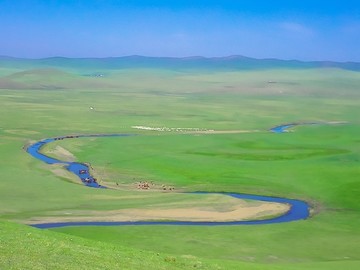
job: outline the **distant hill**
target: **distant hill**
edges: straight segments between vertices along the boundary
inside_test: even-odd
[[[49,90],[60,89],[66,89],[82,87],[90,88],[99,86],[100,82],[96,81],[92,78],[87,78],[74,74],[69,73],[58,69],[52,68],[44,68],[40,69],[32,69],[14,73],[0,78],[0,89],[45,89]]]
[[[50,67],[59,68],[85,70],[94,70],[99,69],[103,70],[110,69],[141,68],[154,68],[177,69],[202,69],[209,70],[213,69],[222,70],[251,70],[277,68],[304,69],[313,68],[336,68],[355,71],[360,71],[360,63],[354,62],[313,61],[309,62],[294,60],[266,59],[256,59],[237,55],[225,57],[216,57],[208,58],[199,56],[179,58],[167,57],[153,57],[135,56],[100,58],[73,58],[55,57],[39,59],[25,59],[0,56],[0,67],[23,68],[46,68]]]

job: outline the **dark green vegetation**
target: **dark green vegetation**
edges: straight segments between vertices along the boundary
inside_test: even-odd
[[[280,196],[303,199],[312,203],[314,216],[309,220],[285,224],[258,226],[208,227],[146,226],[142,227],[70,228],[43,231],[9,223],[0,223],[0,269],[49,268],[107,268],[142,269],[146,261],[147,269],[324,269],[356,269],[360,267],[360,200],[359,162],[360,158],[360,73],[336,69],[303,69],[297,68],[232,71],[171,69],[113,69],[61,59],[67,65],[49,69],[29,61],[21,64],[9,61],[0,68],[0,157],[0,211],[1,219],[24,223],[36,219],[67,216],[69,212],[81,215],[82,211],[91,211],[154,207],[175,203],[197,202],[196,195],[148,192],[138,192],[132,189],[120,190],[99,190],[87,188],[73,183],[75,179],[65,173],[58,167],[48,166],[26,154],[21,147],[31,141],[53,136],[87,133],[140,133],[147,136],[66,140],[49,145],[49,149],[61,146],[74,154],[77,160],[91,163],[103,183],[131,184],[140,179],[147,179],[183,190],[229,191]],[[219,130],[257,130],[252,133],[226,134],[180,134],[172,132],[139,131],[130,127],[136,125],[158,127],[188,127]],[[342,125],[320,125],[296,127],[293,132],[282,134],[267,133],[267,129],[275,125],[297,121],[349,121]]]

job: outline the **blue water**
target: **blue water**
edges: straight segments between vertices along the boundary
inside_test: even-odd
[[[270,131],[277,133],[283,133],[288,131],[288,128],[290,128],[296,125],[297,124],[285,124],[287,125],[282,125],[271,128]]]
[[[193,192],[200,195],[205,194],[220,194],[234,197],[240,199],[258,200],[262,201],[271,202],[286,203],[290,205],[291,207],[289,211],[283,215],[274,218],[263,220],[236,221],[218,222],[211,222],[203,221],[205,222],[193,221],[133,221],[111,222],[64,222],[48,223],[34,224],[30,226],[43,229],[73,226],[113,226],[136,225],[175,225],[198,226],[217,226],[240,225],[259,225],[281,223],[307,219],[309,216],[309,206],[306,202],[299,200],[266,196],[234,193],[199,192]]]
[[[135,221],[113,222],[62,222],[50,223],[32,224],[31,226],[38,228],[54,228],[72,226],[109,226],[132,225],[184,225],[207,226],[232,225],[255,225],[280,223],[307,219],[309,216],[309,205],[305,202],[300,200],[267,196],[256,195],[235,193],[215,192],[192,192],[200,196],[204,194],[220,194],[240,199],[256,200],[268,202],[286,203],[291,206],[288,212],[281,216],[264,220],[241,221],[219,222],[180,221]],[[31,145],[27,148],[27,152],[34,157],[48,164],[63,164],[66,168],[68,170],[78,176],[84,185],[95,188],[107,188],[100,185],[94,177],[90,173],[89,166],[83,163],[62,161],[45,155],[40,152],[41,148],[48,143],[59,140],[86,137],[112,137],[117,136],[121,137],[128,136],[134,136],[131,134],[97,134],[93,135],[88,135],[68,136],[45,139]],[[270,129],[274,132],[284,132],[283,130],[296,124],[288,124]]]
[[[45,144],[59,140],[86,137],[116,137],[135,136],[130,134],[95,134],[93,135],[86,135],[66,136],[46,139],[42,140],[31,145],[27,148],[27,152],[34,157],[48,164],[64,164],[66,169],[74,174],[79,177],[83,184],[89,187],[100,188],[107,188],[97,183],[97,181],[90,173],[89,166],[83,163],[62,161],[48,156],[40,152],[41,149]]]
[[[283,133],[288,132],[288,129],[295,126],[304,125],[310,125],[323,124],[327,124],[325,123],[307,122],[305,122],[301,123],[293,123],[281,125],[275,126],[269,130],[275,133]]]

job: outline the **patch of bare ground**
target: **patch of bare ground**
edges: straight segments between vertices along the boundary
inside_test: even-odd
[[[241,200],[231,197],[219,194],[205,196],[204,199],[195,201],[179,201],[171,203],[144,206],[140,208],[101,211],[95,210],[69,210],[66,212],[57,212],[47,213],[52,216],[33,218],[25,223],[35,224],[33,223],[59,222],[88,221],[146,221],[155,220],[159,221],[163,220],[184,221],[199,221],[220,222],[245,220],[264,219],[286,213],[290,209],[289,205],[285,204],[265,202]]]
[[[46,154],[48,154],[52,156],[54,156],[58,159],[64,161],[73,162],[77,159],[76,158],[71,152],[64,148],[58,145],[54,148],[46,151]]]
[[[208,131],[199,131],[191,132],[191,134],[230,134],[247,133],[251,133],[260,132],[260,130],[210,130]]]
[[[132,126],[132,128],[140,130],[150,131],[167,132],[175,132],[189,134],[226,134],[247,133],[251,133],[260,132],[260,130],[216,130],[212,129],[194,128],[182,128],[178,127],[178,128],[158,127],[138,126]]]
[[[46,168],[48,168],[50,167],[50,171],[56,175],[56,176],[67,179],[68,180],[73,183],[80,184],[81,184],[81,182],[79,178],[77,176],[65,169],[63,164],[51,164],[51,165],[47,165]]]

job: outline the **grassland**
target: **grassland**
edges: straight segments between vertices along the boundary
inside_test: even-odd
[[[235,71],[222,72],[214,71],[143,69],[101,70],[106,76],[99,78],[78,75],[94,71],[81,69],[24,71],[19,68],[0,68],[0,105],[0,137],[1,172],[0,189],[0,219],[23,223],[36,218],[66,215],[70,212],[93,211],[149,207],[199,200],[196,195],[152,192],[148,193],[130,189],[118,190],[95,190],[76,184],[71,176],[53,174],[54,168],[34,159],[21,148],[32,141],[47,137],[72,134],[111,133],[138,133],[145,135],[122,138],[98,138],[61,141],[48,147],[60,146],[71,152],[79,161],[90,162],[104,183],[130,185],[140,179],[148,179],[160,184],[170,185],[181,191],[229,191],[290,197],[308,200],[313,206],[313,217],[305,221],[283,224],[259,226],[209,227],[171,227],[167,226],[62,228],[51,231],[41,231],[9,223],[1,223],[0,268],[9,269],[38,268],[100,268],[105,260],[109,270],[118,267],[118,256],[125,258],[124,269],[141,269],[143,262],[147,262],[148,269],[188,269],[196,265],[202,269],[353,269],[359,268],[360,217],[359,200],[360,120],[359,73],[334,69]],[[148,132],[131,129],[135,125],[162,127],[189,127],[220,130],[259,130],[255,133],[233,134],[179,134],[175,132]],[[295,132],[284,134],[271,134],[266,131],[272,126],[293,121],[348,121],[347,125],[320,125],[294,128]],[[96,258],[88,265],[85,257]]]

